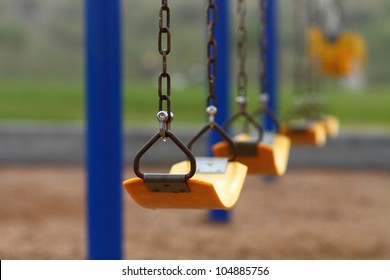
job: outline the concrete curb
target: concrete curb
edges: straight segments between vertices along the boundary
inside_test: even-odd
[[[82,125],[28,125],[1,124],[0,129],[0,164],[82,164],[85,158],[84,139],[84,129]],[[383,132],[366,134],[362,133],[344,132],[338,138],[329,140],[324,148],[319,148],[303,146],[299,147],[293,146],[289,163],[289,167],[315,167],[338,168],[357,168],[380,169],[390,168],[390,133]],[[124,158],[129,165],[136,152],[157,130],[153,127],[145,127],[141,128],[127,128],[124,139],[125,149]],[[158,145],[144,157],[142,163],[151,164],[172,163],[185,158],[170,142],[158,149]],[[197,128],[184,127],[175,127],[175,132],[186,144]],[[195,148],[195,153],[201,155],[206,147],[204,139]]]

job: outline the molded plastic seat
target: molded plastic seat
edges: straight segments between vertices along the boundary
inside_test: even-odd
[[[322,121],[327,135],[328,136],[332,138],[337,137],[339,133],[340,125],[339,126],[339,121],[336,117],[332,116],[325,116]]]
[[[312,145],[319,146],[324,146],[326,142],[326,131],[323,122],[319,121],[312,122],[304,121],[306,122],[301,122],[297,124],[294,124],[280,127],[280,133],[286,136],[290,139],[292,144]]]
[[[228,162],[224,173],[201,173],[197,172],[192,178],[186,181],[190,191],[186,193],[176,193],[150,192],[143,179],[135,178],[125,181],[123,184],[129,195],[141,206],[147,208],[174,208],[197,209],[220,209],[227,210],[232,208],[237,201],[241,192],[247,172],[247,167],[239,162]],[[189,171],[190,165],[190,161],[183,161],[172,166],[169,174],[183,174]]]
[[[257,174],[275,175],[279,176],[284,174],[286,170],[289,156],[290,144],[289,138],[284,135],[278,134],[274,135],[273,142],[269,144],[265,143],[259,143],[252,140],[249,134],[245,133],[235,136],[235,142],[240,146],[244,148],[244,153],[241,152],[239,147],[236,160],[248,166],[248,173]],[[222,157],[229,155],[229,146],[227,142],[221,142],[214,145],[212,149],[215,156]],[[244,146],[249,146],[249,149],[252,149],[252,154],[248,154]]]

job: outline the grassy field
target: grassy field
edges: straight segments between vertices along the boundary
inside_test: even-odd
[[[83,122],[85,113],[84,87],[81,83],[67,82],[35,82],[30,81],[6,82],[2,81],[0,85],[0,122],[16,121],[21,122]],[[390,96],[388,88],[372,88],[353,92],[340,88],[327,89],[326,98],[328,112],[339,117],[343,125],[356,126],[379,126],[390,127]],[[155,122],[158,102],[156,88],[151,84],[136,83],[125,85],[124,108],[124,116],[127,123],[150,124]],[[205,118],[204,106],[205,100],[204,85],[195,85],[185,89],[172,91],[172,110],[175,115],[175,123],[201,123]],[[282,118],[291,107],[292,101],[291,89],[281,89],[281,105]],[[252,88],[249,94],[252,101],[256,100],[256,88]],[[256,106],[256,102],[249,105],[250,110]]]

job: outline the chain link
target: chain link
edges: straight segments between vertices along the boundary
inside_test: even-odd
[[[312,101],[316,94],[316,74],[315,63],[317,62],[312,60],[307,54],[309,46],[309,27],[316,22],[314,22],[312,0],[296,0],[294,10],[294,26],[295,32],[294,37],[295,43],[295,55],[294,78],[294,97],[293,101],[294,103],[293,113],[298,117],[310,120],[317,117],[318,113]]]
[[[321,58],[318,54],[321,50],[317,43],[312,43],[310,36],[307,39],[309,51],[311,51],[317,55],[315,55],[310,57],[310,62],[309,66],[311,72],[309,78],[310,79],[309,83],[311,84],[309,90],[310,98],[308,100],[315,118],[320,117],[322,113],[322,108],[323,102],[322,97],[323,83],[321,72]],[[309,4],[309,26],[318,28],[322,29],[321,26],[321,12],[318,1]]]
[[[217,99],[215,93],[215,81],[217,72],[217,68],[216,64],[217,60],[217,44],[215,38],[215,27],[217,23],[217,7],[214,0],[209,0],[206,10],[207,23],[208,27],[208,31],[207,54],[207,70],[209,89],[209,95],[207,99],[207,107],[213,106],[217,107]]]
[[[300,103],[302,103],[303,97],[305,90],[304,86],[306,77],[305,72],[305,33],[307,29],[306,18],[306,11],[305,13],[306,5],[306,0],[295,0],[294,11],[294,54],[295,58],[294,65],[294,103],[299,106]]]
[[[247,96],[247,92],[248,78],[246,70],[247,45],[247,31],[245,22],[246,18],[246,0],[238,0],[237,5],[237,13],[239,17],[239,21],[237,33],[237,54],[239,62],[239,68],[237,76],[237,90],[238,88],[237,96],[237,100],[243,108],[245,108]]]
[[[158,50],[162,57],[162,71],[158,78],[158,85],[159,107],[159,111],[163,111],[165,101],[166,105],[166,109],[168,116],[168,123],[170,122],[172,117],[171,110],[171,101],[170,97],[171,93],[171,79],[170,75],[167,70],[167,58],[171,50],[171,43],[170,20],[170,9],[168,5],[168,0],[163,0],[159,12],[159,21],[158,44]]]

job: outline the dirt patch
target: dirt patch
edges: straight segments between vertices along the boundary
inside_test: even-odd
[[[232,213],[232,221],[227,224],[212,224],[208,222],[206,210],[149,210],[138,207],[131,199],[124,194],[125,208],[124,212],[125,230],[125,258],[130,259],[390,259],[390,173],[382,171],[289,170],[287,175],[271,183],[258,176],[249,176],[237,206]],[[85,178],[82,167],[6,167],[2,166],[0,170],[0,259],[84,259],[86,255],[85,201]]]

